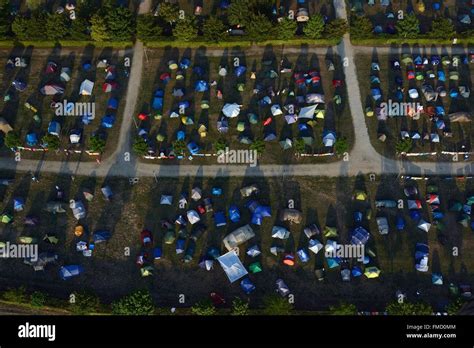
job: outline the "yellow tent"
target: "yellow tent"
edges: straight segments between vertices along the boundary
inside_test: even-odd
[[[380,270],[376,267],[372,266],[374,267],[369,267],[365,269],[364,275],[368,278],[370,279],[379,277],[380,274]]]
[[[354,196],[356,200],[362,201],[366,201],[367,199],[367,194],[365,192],[361,191],[356,191]]]

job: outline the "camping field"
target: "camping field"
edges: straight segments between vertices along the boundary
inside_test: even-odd
[[[0,100],[1,115],[12,127],[15,132],[19,133],[20,139],[25,147],[36,149],[40,148],[42,137],[47,134],[50,121],[58,121],[61,127],[60,134],[60,152],[50,151],[45,154],[44,159],[64,159],[67,155],[65,149],[83,151],[90,150],[89,139],[94,134],[99,134],[106,139],[106,145],[103,157],[107,157],[115,149],[123,111],[127,81],[124,65],[125,51],[108,48],[96,48],[92,46],[87,46],[83,48],[62,48],[58,46],[52,49],[29,47],[16,47],[11,50],[0,50],[0,60],[4,66],[0,71],[0,78],[2,82],[1,94],[11,96],[10,101]],[[62,116],[55,113],[53,102],[63,103],[65,101],[75,103],[87,103],[95,108],[95,118],[87,125],[83,124],[81,115]],[[100,68],[96,66],[99,61],[104,59],[116,67],[116,81],[119,87],[111,92],[106,93],[101,89],[106,77],[105,68]],[[55,96],[43,95],[40,91],[41,87],[49,83],[57,84],[64,87],[64,94]],[[86,79],[93,81],[94,85],[91,96],[83,96],[79,95],[81,84]],[[114,127],[108,129],[101,126],[102,118],[109,113],[116,116]],[[82,131],[81,143],[72,145],[69,140],[70,131],[74,129]],[[29,132],[37,135],[38,144],[31,146],[26,145],[26,136]],[[24,59],[27,67],[7,67],[7,63],[10,58],[14,63],[19,59]],[[23,158],[40,158],[43,154],[35,152],[23,150],[21,154]],[[70,68],[70,79],[67,83],[60,79],[61,68]],[[107,110],[108,101],[112,96],[118,100],[118,110]],[[84,161],[96,159],[86,154],[73,153],[69,155]],[[20,81],[26,84],[26,88],[21,91],[16,91],[11,84],[14,81]],[[52,62],[57,65],[56,72],[46,73],[48,62]],[[13,156],[12,152],[3,147],[1,153],[5,156]],[[91,62],[90,70],[84,70],[83,63]],[[27,102],[34,107],[37,111],[29,109],[25,106]],[[35,120],[35,115],[40,117]]]
[[[241,260],[246,267],[258,260],[261,264],[262,272],[248,275],[257,288],[249,296],[251,307],[258,309],[264,296],[274,291],[276,278],[283,278],[295,297],[295,308],[303,310],[324,310],[342,300],[356,304],[359,310],[382,310],[385,304],[394,299],[396,290],[404,290],[412,300],[416,290],[420,290],[424,299],[440,309],[449,298],[447,284],[471,283],[474,279],[474,259],[470,251],[474,244],[472,231],[456,223],[457,213],[446,213],[451,200],[463,201],[474,192],[474,180],[460,181],[434,177],[428,181],[407,182],[394,177],[381,177],[372,182],[366,177],[330,179],[326,178],[218,178],[206,180],[187,177],[176,179],[141,179],[133,185],[127,179],[109,178],[51,176],[39,178],[40,182],[31,182],[31,175],[3,173],[2,178],[15,178],[14,183],[8,187],[2,186],[2,212],[14,215],[13,223],[0,225],[0,241],[14,241],[22,235],[40,239],[40,251],[53,251],[59,255],[58,264],[37,272],[19,260],[5,260],[0,263],[0,289],[24,285],[30,290],[40,290],[60,298],[67,298],[72,291],[91,290],[107,303],[135,289],[148,288],[160,307],[188,307],[215,291],[230,300],[235,296],[246,297],[237,282],[230,284],[218,262],[210,272],[198,266],[200,259],[211,246],[225,253],[222,238],[237,228],[250,222],[251,215],[245,204],[252,199],[271,207],[272,217],[263,219],[262,226],[252,225],[256,236],[240,247]],[[353,215],[356,210],[364,212],[371,208],[372,218],[361,223],[371,232],[368,246],[375,255],[367,266],[376,266],[382,271],[378,279],[368,279],[364,276],[352,278],[350,283],[342,282],[339,267],[328,269],[322,250],[316,255],[310,252],[310,260],[304,264],[296,257],[296,265],[292,267],[282,264],[282,254],[275,256],[268,250],[275,243],[290,254],[307,245],[307,238],[302,232],[304,226],[315,222],[322,232],[325,226],[336,227],[339,236],[330,238],[347,244],[354,224]],[[170,245],[164,243],[163,218],[172,221],[179,214],[185,214],[186,210],[177,208],[181,191],[190,194],[193,187],[202,188],[202,198],[211,197],[214,212],[221,210],[226,212],[231,203],[237,205],[242,215],[239,224],[228,221],[225,227],[215,228],[212,212],[202,215],[202,221],[207,227],[206,232],[198,239],[192,261],[183,264],[183,254],[176,255],[174,243]],[[442,210],[446,214],[443,246],[438,241],[437,228],[433,225],[428,233],[421,230],[409,218],[406,203],[401,210],[394,209],[376,210],[374,204],[375,199],[406,200],[402,189],[408,184],[418,186],[420,199],[424,201],[427,185],[437,184]],[[87,217],[79,221],[87,233],[81,238],[74,237],[74,228],[78,224],[68,207],[66,213],[55,215],[44,211],[47,202],[56,199],[56,185],[63,194],[62,200],[79,199],[86,203]],[[155,247],[161,247],[163,252],[161,259],[152,261],[153,275],[142,278],[135,261],[141,249],[140,232],[145,228],[152,232]],[[113,236],[105,243],[97,245],[90,258],[75,250],[78,240],[91,241],[91,233],[98,230],[109,230]],[[414,246],[416,242],[427,243],[430,248],[428,273],[415,272]],[[288,206],[290,199],[303,215],[302,223],[289,225],[279,220],[279,212]],[[67,281],[60,280],[58,273],[59,265],[79,264],[85,268],[84,273]],[[286,226],[292,234],[286,241],[272,240],[271,230],[273,225]],[[390,234],[383,236],[378,233],[375,216],[388,216],[390,227]],[[250,198],[243,198],[240,193],[241,187],[256,184],[261,191]],[[23,212],[13,212],[13,199],[19,197],[26,199]],[[431,285],[431,272],[441,273],[444,278],[444,286]],[[99,190],[103,185],[109,185],[114,194],[110,202],[106,201]],[[23,218],[32,215],[40,218],[37,227],[24,226]],[[263,253],[254,259],[244,253],[255,243]],[[59,244],[51,245],[41,241],[45,233],[59,237]],[[407,223],[403,232],[395,229],[395,217],[402,215]],[[356,190],[367,192],[369,200],[363,202],[351,199]],[[314,270],[322,267],[326,268],[326,278],[323,282],[316,279]],[[424,202],[421,214],[425,220],[432,221],[430,209]],[[172,205],[160,205],[162,195],[172,195]],[[81,194],[85,191],[91,192],[95,197],[88,203]],[[188,198],[188,209],[195,209],[199,203]],[[212,188],[222,188],[222,196],[211,195]],[[179,294],[185,294],[186,303],[178,303]],[[458,247],[459,255],[453,256],[453,247]],[[329,239],[318,235],[319,240],[324,243]],[[187,249],[191,242],[188,238]]]
[[[335,160],[336,156],[310,157],[295,157],[296,142],[304,137],[313,138],[313,144],[305,146],[304,153],[311,155],[333,153],[332,147],[325,147],[323,143],[323,131],[335,131],[337,139],[345,138],[349,149],[353,141],[353,133],[351,117],[347,102],[346,86],[333,87],[333,80],[344,80],[340,58],[329,48],[318,48],[304,45],[300,47],[277,47],[267,45],[263,54],[254,55],[252,49],[243,50],[238,47],[221,50],[215,50],[202,47],[195,49],[181,49],[169,47],[162,49],[147,49],[143,76],[138,105],[137,116],[140,112],[149,115],[147,121],[138,121],[137,126],[147,130],[154,156],[158,156],[162,150],[170,149],[177,136],[177,131],[185,131],[187,141],[195,141],[201,149],[201,154],[216,154],[216,141],[221,140],[231,149],[249,149],[249,145],[240,142],[242,136],[255,140],[263,140],[270,133],[276,135],[273,141],[264,141],[265,147],[259,160],[260,163],[301,163],[321,162]],[[324,94],[326,104],[317,107],[326,110],[324,118],[314,118],[306,131],[298,131],[298,123],[288,123],[285,118],[290,112],[284,110],[285,105],[294,104],[296,114],[300,108],[295,102],[295,98],[288,95],[290,91],[295,91],[296,96],[304,96],[308,93]],[[242,105],[240,115],[229,120],[228,133],[220,133],[217,128],[217,122],[222,116],[221,110],[226,103],[235,103]],[[319,71],[321,80],[319,84],[300,89],[295,87],[293,72],[308,72],[312,70]],[[191,60],[191,67],[184,71],[184,80],[176,81],[177,70],[170,70],[167,63],[172,60],[178,63],[184,58]],[[152,108],[153,94],[158,89],[164,90],[164,103],[161,120],[153,118],[157,111]],[[260,106],[259,101],[269,92],[271,87],[274,94],[271,105],[279,104],[284,114],[272,117],[270,105]],[[190,107],[185,110],[186,116],[192,119],[193,125],[183,125],[179,117],[170,118],[170,112],[179,110],[179,102],[188,102]],[[195,92],[195,82],[201,80],[217,83],[205,92]],[[193,161],[200,163],[215,163],[216,159],[211,157],[194,157]],[[246,73],[236,77],[234,63],[246,67]],[[289,138],[293,143],[292,147],[284,150],[279,142]],[[170,73],[172,79],[166,84],[159,78],[165,73]],[[175,88],[182,89],[185,95],[179,98],[172,95]],[[328,71],[326,63],[327,58],[333,62],[335,71]],[[221,66],[227,67],[227,76],[223,77],[218,74]],[[341,102],[338,106],[332,101],[335,94],[341,95]],[[257,117],[255,123],[249,122],[248,113],[254,113]],[[200,67],[204,73],[200,76],[192,71],[193,67]],[[207,130],[206,136],[202,137],[199,130],[203,124]],[[204,110],[201,106],[202,101],[208,101],[209,108]],[[290,68],[292,72],[281,73],[281,66]],[[167,159],[159,163],[172,163],[177,160]],[[218,89],[222,92],[222,99],[218,99],[217,94]],[[273,70],[278,77],[269,77]],[[255,88],[261,90],[258,95],[254,93]],[[164,136],[159,141],[157,135]],[[251,77],[255,71],[255,80]],[[243,128],[238,128],[240,123]]]
[[[461,123],[449,122],[449,114],[457,112],[467,112],[471,114],[474,112],[474,97],[472,93],[466,98],[460,96],[454,100],[448,95],[453,89],[458,90],[458,86],[466,86],[471,89],[474,76],[474,69],[472,64],[461,64],[456,68],[452,66],[437,69],[444,71],[447,80],[443,83],[435,79],[422,81],[408,80],[407,75],[410,65],[406,66],[401,60],[400,47],[391,47],[391,54],[379,53],[377,48],[373,48],[372,54],[364,54],[360,53],[356,55],[356,62],[361,90],[362,104],[364,108],[369,107],[373,109],[382,102],[396,102],[395,95],[397,86],[395,82],[396,76],[400,76],[403,80],[403,102],[420,103],[424,108],[418,120],[407,117],[390,117],[385,121],[378,121],[377,116],[365,117],[371,141],[374,147],[378,152],[390,157],[396,157],[396,145],[401,139],[401,132],[406,130],[411,138],[416,132],[422,139],[413,140],[409,153],[428,153],[437,152],[437,155],[409,157],[424,160],[434,160],[438,159],[451,160],[452,155],[442,155],[440,151],[456,152],[471,151],[474,138],[474,131],[471,122]],[[428,103],[422,93],[422,87],[425,82],[434,86],[434,89],[443,84],[448,94],[445,98],[439,96],[437,101]],[[445,129],[436,129],[426,113],[427,106],[443,106],[446,116],[442,117]],[[440,52],[435,49],[424,47],[411,47],[412,56],[432,57],[432,55],[449,56],[447,51]],[[380,88],[382,96],[378,102],[374,102],[371,92],[371,88]],[[419,98],[411,100],[408,96],[409,88],[416,88],[419,94]],[[449,79],[449,71],[458,71],[460,80],[454,81]],[[401,71],[394,71],[391,65],[394,60],[399,60],[401,64]],[[435,143],[425,137],[430,137],[434,134],[439,134],[439,142]],[[381,71],[375,71],[370,67],[374,61],[379,65]],[[387,137],[385,142],[380,141],[379,137],[383,132]],[[371,82],[371,77],[378,77],[381,83]],[[428,71],[432,68],[426,68],[422,71]],[[452,133],[450,137],[446,132]],[[460,155],[458,160],[463,160]]]

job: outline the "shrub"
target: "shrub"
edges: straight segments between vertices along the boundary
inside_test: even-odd
[[[323,34],[325,24],[322,15],[318,14],[311,17],[304,27],[303,31],[306,36],[311,39],[318,39],[322,37],[322,32]]]
[[[288,40],[294,38],[297,27],[297,23],[295,21],[288,18],[283,18],[279,23],[276,30],[276,34],[278,38],[279,39],[284,40]]]
[[[343,19],[336,19],[331,21],[325,26],[324,33],[327,39],[340,39],[347,33],[348,27],[347,21]]]
[[[143,137],[139,136],[138,135],[135,139],[133,146],[133,149],[136,155],[141,156],[147,155],[146,154],[148,150],[148,145]]]
[[[364,16],[352,16],[351,19],[350,24],[350,28],[351,36],[355,39],[364,39],[369,38],[373,36],[373,27],[372,23],[368,17]]]
[[[272,36],[275,28],[271,22],[265,15],[261,14],[252,14],[249,22],[246,27],[246,31],[247,35],[250,40],[258,42],[258,41],[262,41]]]
[[[46,135],[42,137],[42,142],[44,147],[49,149],[51,150],[55,150],[59,149],[60,145],[60,141],[59,137],[56,136],[51,134],[46,134]]]
[[[45,306],[47,300],[47,296],[43,293],[38,291],[36,291],[31,294],[30,302],[33,307],[41,307]]]
[[[165,3],[161,3],[159,7],[158,13],[157,13],[159,17],[160,17],[167,22],[171,24],[176,21],[178,20],[179,14],[179,8],[177,4]]]
[[[96,135],[91,136],[89,140],[89,147],[90,151],[95,152],[103,153],[103,152],[105,149],[106,142],[104,138],[101,136],[96,134]]]
[[[349,145],[346,138],[338,138],[335,143],[334,146],[334,150],[337,155],[340,156],[347,152],[349,148]]]
[[[400,153],[405,153],[410,151],[412,147],[412,141],[410,138],[406,138],[406,139],[401,140],[396,143],[395,148],[397,153],[402,154]]]
[[[203,300],[198,302],[193,306],[191,308],[192,313],[196,315],[203,316],[211,316],[216,314],[216,310],[214,306],[210,300]]]
[[[46,24],[45,29],[47,38],[50,40],[57,41],[63,38],[68,35],[68,22],[66,16],[63,14],[53,13],[55,14],[48,14],[46,20]]]
[[[70,310],[74,313],[78,315],[84,315],[93,313],[97,312],[100,307],[100,299],[94,294],[87,292],[79,292],[73,294],[74,301],[70,300],[69,305]]]
[[[20,303],[24,303],[28,302],[28,296],[26,292],[26,288],[22,286],[22,287],[17,288],[13,288],[6,290],[3,294],[3,299],[9,302]]]
[[[457,299],[450,303],[446,306],[446,310],[449,315],[457,315],[464,304],[464,301],[460,298]]]
[[[233,300],[232,305],[232,310],[231,315],[242,316],[248,315],[249,309],[249,303],[237,297]]]
[[[303,139],[301,138],[296,138],[294,142],[295,151],[297,154],[301,154],[305,152],[306,145]]]
[[[11,131],[5,135],[4,142],[6,147],[11,148],[17,148],[21,146],[22,146],[22,142],[18,134],[18,133]]]
[[[74,40],[88,40],[91,38],[89,33],[88,31],[89,23],[87,19],[76,17],[76,19],[72,21],[69,30],[69,36]]]
[[[105,17],[106,22],[106,26],[110,34],[110,39],[117,41],[124,41],[131,40],[132,36],[134,33],[135,24],[134,21],[134,15],[128,8],[119,6],[121,7],[116,7],[109,11],[107,13]]]
[[[127,296],[126,296],[112,304],[112,313],[118,315],[150,315],[154,313],[154,304],[151,295],[148,291],[144,290],[138,290]]]
[[[400,302],[396,301],[387,305],[386,310],[389,315],[431,315],[433,311],[430,305],[425,303],[418,303]]]
[[[330,307],[330,313],[333,315],[356,315],[357,313],[357,309],[355,305],[341,302],[339,305]]]
[[[99,14],[94,14],[90,20],[91,24],[91,38],[95,41],[106,41],[110,39],[109,32],[107,27],[107,23],[105,18]]]
[[[456,35],[456,31],[454,26],[449,18],[439,17],[432,21],[432,28],[430,32],[428,34],[431,38],[438,39],[453,39]]]
[[[223,40],[228,36],[228,32],[226,31],[226,27],[222,21],[218,18],[213,16],[204,22],[202,29],[204,39],[209,42],[219,42]]]
[[[196,24],[192,17],[187,17],[184,19],[180,19],[177,23],[175,29],[173,30],[173,34],[175,38],[181,41],[191,41],[195,39],[198,35],[198,29]]]
[[[251,143],[249,147],[251,151],[252,150],[253,150],[257,152],[258,155],[263,154],[264,150],[265,150],[266,144],[262,139],[256,139],[255,141]]]
[[[396,29],[399,36],[405,38],[415,38],[419,35],[420,31],[420,25],[419,21],[417,17],[413,12],[412,14],[406,15],[403,19],[398,21],[396,25]]]
[[[137,21],[137,38],[142,41],[146,42],[158,39],[162,32],[161,28],[157,25],[156,21],[156,17],[150,14],[147,14],[138,16]]]
[[[222,137],[214,142],[214,145],[216,152],[223,151],[225,151],[227,146],[228,146],[227,142]]]
[[[264,313],[267,315],[290,315],[293,309],[293,305],[289,303],[287,299],[277,295],[269,295],[264,298]]]

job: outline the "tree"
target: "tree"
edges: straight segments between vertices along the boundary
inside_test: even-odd
[[[357,309],[355,305],[341,302],[339,305],[330,307],[330,313],[333,315],[356,315],[357,313]]]
[[[257,139],[251,143],[249,147],[250,147],[250,150],[252,150],[256,151],[258,155],[260,155],[264,152],[266,145],[266,143],[261,139]]]
[[[160,17],[171,25],[174,22],[178,20],[179,14],[179,8],[177,4],[166,3],[162,3],[159,5],[158,16]]]
[[[118,315],[150,315],[154,313],[154,305],[153,300],[150,293],[146,290],[138,290],[123,298],[117,301],[112,304],[112,313]]]
[[[133,149],[136,155],[137,154],[139,156],[145,156],[148,150],[148,145],[144,138],[140,136],[137,136],[135,139],[133,146]]]
[[[228,145],[224,138],[217,139],[214,143],[215,150],[216,152],[225,151],[228,146]]]
[[[18,133],[11,131],[5,135],[4,141],[5,145],[5,146],[11,149],[14,149],[19,147],[22,146],[22,142]]]
[[[331,21],[325,26],[324,33],[324,35],[329,39],[341,39],[346,33],[348,29],[347,21],[343,19],[335,19]]]
[[[18,288],[11,288],[5,291],[2,296],[5,301],[17,303],[26,303],[28,299],[28,297],[26,291],[26,287],[22,286]]]
[[[232,305],[232,310],[231,315],[239,316],[243,316],[248,315],[249,309],[249,302],[245,301],[240,298],[237,297],[233,300]]]
[[[258,41],[262,41],[272,36],[274,32],[274,27],[268,17],[262,14],[252,14],[250,17],[249,23],[247,23],[246,30],[247,35],[250,40],[258,42]]]
[[[51,134],[46,134],[46,135],[42,137],[42,143],[44,147],[49,149],[51,150],[55,150],[59,149],[60,145],[60,141],[59,137],[56,136]]]
[[[54,41],[57,41],[65,37],[68,33],[68,24],[66,16],[63,14],[54,13],[52,14],[48,14],[46,21],[46,25],[45,29],[47,38]]]
[[[400,153],[405,153],[410,151],[412,147],[412,141],[410,138],[406,138],[406,139],[401,140],[396,143],[395,148],[397,153],[402,154]]]
[[[337,155],[340,156],[347,152],[349,148],[349,145],[346,138],[342,137],[344,138],[341,138],[337,139],[334,145],[334,150]]]
[[[457,298],[457,299],[450,303],[446,306],[446,312],[450,315],[457,315],[464,304],[466,302],[461,298]]]
[[[0,39],[6,39],[7,36],[10,32],[10,24],[11,20],[10,11],[10,1],[8,0],[0,0]]]
[[[159,38],[162,33],[161,28],[157,25],[156,21],[156,17],[150,14],[147,14],[138,16],[137,21],[137,25],[136,30],[138,39],[145,42],[156,40]]]
[[[47,298],[47,297],[44,293],[37,291],[36,291],[32,293],[30,299],[31,306],[36,307],[41,307],[45,306]]]
[[[304,34],[311,39],[318,39],[322,37],[322,32],[323,34],[325,24],[324,22],[324,18],[319,14],[312,16],[306,24],[303,30]]]
[[[88,40],[90,39],[90,35],[88,31],[89,24],[88,20],[84,18],[76,17],[76,19],[71,21],[71,24],[69,30],[69,36],[74,40]]]
[[[204,22],[202,29],[204,39],[209,42],[219,42],[223,40],[228,36],[228,32],[226,31],[226,27],[223,22],[223,21],[216,17],[212,16]]]
[[[303,139],[302,138],[298,138],[294,140],[295,147],[295,151],[297,154],[301,154],[305,152],[306,145]]]
[[[287,299],[277,295],[267,295],[263,300],[265,308],[264,309],[264,313],[267,315],[290,315],[293,309],[293,305],[289,303]]]
[[[28,37],[28,27],[29,19],[25,17],[21,16],[16,16],[12,24],[12,30],[14,34],[18,40],[26,40]]]
[[[196,315],[203,316],[211,316],[216,314],[216,309],[210,300],[206,299],[198,302],[193,306],[191,308],[192,313]]]
[[[85,291],[73,293],[73,301],[69,300],[69,308],[74,314],[79,315],[85,315],[94,313],[98,311],[100,307],[100,300],[95,294]]]
[[[368,17],[364,16],[352,16],[351,18],[350,25],[350,29],[351,37],[355,38],[356,39],[363,39],[370,38],[373,34],[373,27],[372,23]]]
[[[105,149],[106,142],[104,138],[101,136],[97,134],[94,135],[89,138],[89,147],[90,151],[94,152],[103,153],[103,152]]]
[[[29,10],[33,11],[38,9],[45,1],[46,0],[26,0],[26,4]]]
[[[277,27],[276,32],[278,39],[284,40],[288,40],[294,38],[297,27],[297,23],[293,20],[285,17],[279,22]]]
[[[429,34],[430,37],[436,39],[453,39],[456,35],[456,31],[454,26],[452,22],[449,18],[442,17],[438,17],[432,21],[432,28]]]
[[[389,315],[431,315],[433,312],[433,310],[429,304],[423,303],[412,303],[395,301],[387,305],[386,310]]]
[[[185,19],[180,19],[177,23],[174,30],[173,29],[173,34],[175,38],[181,41],[191,41],[195,39],[197,37],[198,33],[198,29],[196,24],[194,20],[190,17],[186,17]]]
[[[108,28],[111,39],[117,41],[126,41],[131,40],[134,33],[135,24],[134,21],[134,14],[128,8],[120,6],[121,7],[116,7],[109,11],[107,13],[105,17],[106,23],[106,27]]]
[[[95,41],[106,41],[110,39],[110,37],[108,31],[106,19],[100,14],[94,14],[90,20],[91,24],[91,38]]]
[[[173,142],[172,146],[173,150],[177,156],[183,156],[185,155],[186,147],[187,149],[185,141],[181,140],[177,140]]]
[[[399,36],[403,38],[415,38],[419,35],[420,31],[420,23],[416,15],[417,14],[412,13],[411,14],[405,15],[403,19],[399,20],[396,25],[396,29]]]
[[[234,25],[246,26],[250,22],[249,19],[252,14],[252,10],[249,5],[250,5],[248,0],[236,0],[231,2],[231,3],[227,10],[227,15],[229,24]]]

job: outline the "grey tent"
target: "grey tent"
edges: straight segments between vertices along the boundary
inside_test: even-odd
[[[64,88],[56,84],[45,84],[40,90],[40,92],[44,95],[56,95],[63,94],[64,92]]]
[[[82,95],[92,95],[92,91],[95,83],[87,79],[81,83],[80,88],[79,94]]]
[[[302,212],[299,211],[295,209],[285,209],[281,211],[280,216],[280,220],[285,221],[289,221],[289,222],[298,224],[301,223],[303,216]]]
[[[242,197],[248,197],[252,195],[253,194],[258,194],[259,190],[257,186],[254,184],[252,185],[251,185],[244,187],[240,190]]]
[[[217,258],[217,259],[225,272],[230,282],[232,283],[237,280],[248,274],[248,272],[243,265],[239,258],[237,254],[234,250],[230,250],[230,251],[223,255]]]
[[[74,217],[78,220],[79,220],[85,217],[86,215],[86,210],[84,204],[80,201],[71,200],[69,206],[72,209]]]
[[[285,150],[290,149],[293,145],[293,143],[291,139],[290,138],[286,138],[278,143],[280,144],[280,145],[283,150]]]
[[[457,122],[458,123],[462,123],[471,122],[472,115],[470,113],[466,112],[456,112],[448,115],[450,122],[453,123]]]
[[[66,82],[70,81],[71,77],[71,69],[67,67],[63,67],[61,70],[61,72],[60,77],[61,81]]]
[[[160,200],[160,204],[163,205],[172,205],[172,203],[173,197],[170,195],[162,195]]]
[[[255,235],[252,228],[248,224],[246,225],[241,227],[235,230],[224,238],[223,242],[225,246],[229,251],[243,243],[254,237]]]
[[[66,211],[64,208],[64,204],[61,202],[55,201],[51,201],[47,203],[45,210],[52,213],[65,213]]]
[[[386,217],[377,217],[376,220],[379,232],[381,235],[385,235],[389,233],[389,228],[388,221]]]
[[[272,238],[283,239],[288,239],[290,235],[290,230],[289,232],[286,228],[279,226],[273,226],[272,231]]]
[[[6,134],[13,130],[13,129],[9,123],[2,117],[0,117],[0,131],[4,132]]]

